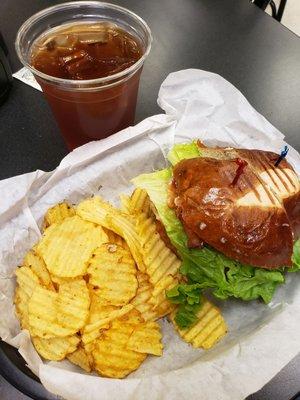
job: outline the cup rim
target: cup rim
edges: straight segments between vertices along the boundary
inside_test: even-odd
[[[79,86],[103,84],[111,84],[112,82],[117,83],[120,79],[129,75],[133,75],[143,64],[150,52],[153,39],[150,28],[142,17],[124,7],[115,4],[99,1],[83,1],[75,1],[58,4],[44,9],[34,14],[25,21],[18,30],[15,42],[15,48],[18,56],[23,65],[31,71],[35,75],[49,82],[71,86]],[[133,65],[124,70],[110,76],[91,79],[81,80],[68,79],[55,77],[44,73],[31,66],[25,59],[20,48],[20,44],[21,38],[28,28],[29,27],[46,14],[64,8],[70,8],[74,6],[81,6],[84,5],[104,6],[104,8],[110,8],[124,12],[135,18],[144,28],[147,34],[148,40],[147,46],[144,53],[140,59],[136,61]]]

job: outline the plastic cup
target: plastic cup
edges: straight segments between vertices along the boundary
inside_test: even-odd
[[[94,1],[76,1],[61,4],[45,9],[37,13],[24,22],[18,32],[16,40],[16,50],[21,62],[32,72],[40,85],[56,119],[67,145],[70,150],[92,140],[101,139],[133,124],[134,120],[140,76],[143,65],[150,51],[152,39],[151,32],[145,21],[137,15],[122,7],[112,4]],[[111,22],[116,24],[139,39],[143,49],[143,55],[137,62],[128,68],[116,74],[102,78],[87,80],[75,80],[58,78],[42,73],[30,65],[31,50],[34,42],[42,35],[49,30],[64,24],[77,23],[99,22],[100,21]]]

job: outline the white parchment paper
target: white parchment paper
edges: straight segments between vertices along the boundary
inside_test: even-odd
[[[151,117],[102,141],[92,142],[70,153],[53,172],[37,171],[0,182],[1,199],[0,206],[0,336],[7,342],[17,347],[32,371],[38,375],[46,388],[68,400],[81,400],[168,399],[239,400],[258,390],[300,351],[300,274],[289,274],[286,284],[281,286],[271,304],[267,306],[259,302],[245,302],[232,300],[219,303],[229,326],[229,335],[211,351],[195,350],[178,338],[171,325],[166,321],[162,321],[164,352],[163,357],[149,356],[140,369],[123,380],[108,379],[86,374],[66,361],[45,363],[39,357],[32,346],[27,332],[21,330],[14,314],[13,297],[15,284],[14,271],[26,252],[40,237],[40,231],[43,215],[48,208],[58,202],[65,200],[75,204],[94,193],[99,193],[105,198],[117,204],[119,192],[131,192],[130,179],[139,174],[162,168],[167,165],[165,154],[175,142],[186,142],[198,137],[209,145],[228,145],[236,147],[265,149],[280,152],[284,145],[284,136],[263,117],[255,111],[239,91],[220,76],[200,70],[190,69],[170,74],[160,88],[158,103],[166,113]],[[288,159],[300,174],[300,155],[290,147]]]

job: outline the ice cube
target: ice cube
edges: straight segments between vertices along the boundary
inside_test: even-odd
[[[128,68],[134,64],[135,62],[134,60],[130,60],[132,61],[125,62],[119,65],[114,69],[110,70],[110,75],[112,75],[122,71]]]
[[[84,44],[104,44],[108,42],[109,40],[109,36],[108,31],[97,31],[93,32],[83,32],[77,33],[77,40]]]
[[[88,57],[89,57],[87,52],[83,50],[79,50],[72,53],[62,57],[60,57],[60,60],[63,65],[67,65],[69,64],[85,58],[88,59]]]
[[[123,40],[123,47],[124,55],[127,55],[125,56],[130,57],[131,55],[135,55],[139,54],[139,48],[135,40],[131,38],[127,37],[126,36]]]
[[[46,45],[45,45],[47,50],[50,51],[54,50],[56,46],[56,44],[55,40],[49,40],[51,41],[47,41]]]
[[[42,46],[48,50],[54,50],[55,48],[59,50],[70,50],[74,46],[77,41],[77,39],[76,35],[72,34],[61,34],[57,35],[52,35],[46,39]]]
[[[85,78],[90,72],[94,70],[94,66],[95,60],[84,51],[78,51],[77,54],[74,53],[71,58],[70,56],[62,57],[60,58],[64,59],[64,66],[71,79],[85,79]]]

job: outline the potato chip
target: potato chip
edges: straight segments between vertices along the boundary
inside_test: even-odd
[[[137,326],[134,330],[129,339],[126,345],[127,349],[133,350],[139,353],[154,354],[152,355],[161,356],[162,354],[163,346],[161,342],[162,336],[160,329],[159,323],[153,321],[149,321]]]
[[[140,237],[143,259],[150,282],[153,286],[152,300],[150,302],[153,304],[154,308],[159,308],[162,310],[159,312],[165,315],[172,310],[172,306],[166,298],[165,292],[176,285],[179,280],[179,270],[181,265],[181,261],[166,245],[156,230],[155,218],[149,217],[144,213],[140,213],[137,217],[137,224],[139,236]]]
[[[83,347],[78,347],[78,349],[74,352],[70,354],[67,355],[67,359],[72,363],[80,367],[87,372],[91,372],[93,364],[93,357],[88,353],[87,353]]]
[[[149,301],[152,296],[153,286],[150,284],[148,275],[138,271],[137,274],[138,285],[138,289],[135,297],[131,300],[131,304],[133,304],[135,308],[140,312],[142,316],[145,321],[153,320],[157,319],[157,315],[153,309],[153,305]]]
[[[112,306],[103,306],[103,311],[97,316],[93,322],[87,324],[84,328],[82,332],[82,341],[85,345],[92,342],[96,338],[105,330],[110,329],[110,323],[114,320],[130,312],[133,308],[132,304],[128,304],[119,309],[118,307],[114,310],[108,307],[114,307]]]
[[[177,282],[177,278],[181,262],[173,252],[167,247],[157,231],[154,219],[148,216],[144,213],[140,213],[137,219],[138,231],[142,245],[143,259],[146,266],[146,271],[149,276],[150,282],[155,286],[166,277],[171,278],[174,277],[174,286]],[[168,283],[164,284],[169,286],[171,280],[169,279]],[[162,292],[163,287],[159,288]]]
[[[111,225],[111,229],[115,231],[121,235],[125,240],[136,263],[138,268],[141,272],[145,272],[145,267],[142,256],[140,239],[136,227],[136,222],[133,217],[119,212],[116,212],[108,216]]]
[[[79,279],[69,282],[63,283],[60,285],[56,302],[57,312],[57,321],[61,326],[69,329],[74,333],[81,329],[85,324],[87,320],[89,312],[90,300],[89,292],[86,283],[84,279]]]
[[[90,305],[88,320],[86,325],[82,330],[82,341],[85,349],[89,354],[93,347],[92,342],[97,339],[100,334],[102,329],[107,329],[111,326],[109,322],[104,323],[102,326],[97,324],[100,321],[109,317],[113,311],[119,310],[119,307],[103,305],[99,297],[92,291],[90,291],[91,304]],[[91,330],[87,331],[86,327],[95,324],[95,328]]]
[[[110,230],[111,230],[110,224],[107,216],[114,211],[114,207],[100,198],[99,196],[95,196],[84,200],[76,207],[76,214],[80,216],[83,219],[99,225]]]
[[[20,288],[22,288],[28,297],[29,298],[31,297],[36,287],[40,286],[39,280],[37,276],[32,270],[32,269],[26,266],[22,266],[22,267],[17,268],[15,273],[17,278],[17,282]]]
[[[108,238],[108,239],[107,243],[116,244],[124,248],[125,249],[129,250],[129,249],[125,241],[122,237],[111,230],[104,228],[103,228]]]
[[[143,258],[143,262],[145,266],[146,273],[148,274],[150,283],[153,285],[152,297],[147,301],[152,305],[153,310],[156,314],[158,318],[166,315],[172,311],[174,307],[166,298],[165,292],[176,285],[180,277],[179,270],[181,262],[178,258],[166,245],[157,231],[155,216],[152,212],[151,207],[151,203],[146,191],[138,188],[133,193],[130,199],[129,210],[136,220],[137,232],[141,242],[140,250]]]
[[[120,208],[123,213],[131,214],[130,213],[130,197],[124,194],[122,194],[118,197],[120,198],[121,208]]]
[[[86,321],[88,315],[89,301],[89,294],[84,280],[80,281],[60,286],[58,293],[39,287],[36,288],[28,302],[29,328],[32,335],[47,339],[55,337],[60,337],[69,336],[75,333],[82,328]]]
[[[142,189],[138,188],[134,190],[134,191],[130,198],[130,202],[128,206],[127,207],[129,211],[130,214],[133,214],[138,213],[136,214],[145,213],[148,217],[150,213],[151,203],[149,197],[146,191]]]
[[[204,299],[201,307],[197,314],[198,320],[192,327],[185,329],[179,329],[175,321],[176,310],[169,316],[180,336],[187,342],[192,344],[196,348],[210,349],[212,347],[227,333],[227,327],[224,319],[221,314],[220,310],[206,299]]]
[[[89,283],[96,287],[95,292],[101,299],[104,305],[105,304],[121,306],[126,304],[135,296],[138,286],[135,263],[129,251],[115,244],[104,244],[95,250],[92,257],[89,265],[87,271],[90,276]]]
[[[27,253],[23,261],[23,266],[29,267],[36,275],[39,279],[41,284],[47,288],[51,290],[54,290],[54,288],[50,275],[44,262],[42,258],[34,251],[35,247]]]
[[[126,346],[131,335],[137,325],[143,321],[138,311],[132,310],[131,312],[118,319],[112,320],[111,328],[103,332],[101,336],[96,340],[95,348],[92,353],[94,358],[94,367],[99,374],[103,376],[115,378],[122,378],[138,368],[147,356],[146,354],[137,352],[129,349]]]
[[[15,305],[16,313],[20,321],[21,329],[29,329],[28,310],[28,302],[34,291],[36,287],[40,285],[39,279],[29,266],[23,266],[18,268],[17,268],[15,273],[17,278],[17,283],[18,285],[16,289],[14,303],[15,301]]]
[[[45,215],[43,225],[43,229],[45,229],[51,225],[55,223],[61,223],[65,218],[74,216],[75,214],[75,209],[67,203],[63,202],[65,203],[60,203],[48,209],[47,213]]]
[[[57,308],[56,304],[58,296],[57,293],[44,288],[39,286],[35,288],[35,289],[31,297],[28,302],[28,307],[29,329],[32,336],[36,336],[47,339],[55,337],[60,337],[69,336],[74,333],[74,329],[70,329],[62,326],[58,323],[57,318]]]
[[[37,247],[37,251],[43,258],[50,273],[59,277],[74,277],[86,274],[88,261],[91,256],[93,251],[103,243],[107,242],[107,237],[102,228],[84,220],[77,216],[73,216],[64,220],[61,224],[54,224],[47,228],[43,237]]]
[[[61,284],[69,283],[78,279],[78,277],[71,278],[67,278],[59,277],[55,275],[51,274],[51,279],[55,287],[58,289]]]
[[[173,311],[177,305],[170,303],[170,301],[166,298],[165,294],[161,294],[160,299],[152,295],[149,301],[150,305],[151,303],[153,314],[154,312],[156,316],[155,320],[163,317],[167,315]]]
[[[17,286],[15,293],[14,304],[15,302],[15,308],[16,314],[20,322],[21,328],[24,329],[29,329],[28,310],[28,303],[29,297],[24,290],[19,286]]]
[[[157,313],[158,317],[162,317],[170,313],[176,306],[168,300],[166,296],[166,291],[174,287],[175,279],[179,279],[177,277],[169,276],[165,276],[155,285],[152,294],[151,299],[150,297],[149,302],[152,306],[154,311]]]
[[[109,317],[109,316],[113,311],[122,309],[120,307],[109,305],[104,305],[100,297],[95,294],[94,290],[90,290],[90,296],[91,300],[89,312],[88,323],[89,324],[99,321],[99,319],[103,319]]]
[[[57,337],[48,339],[44,339],[37,337],[33,337],[32,341],[38,353],[44,358],[48,360],[55,361],[59,361],[65,358],[67,354],[75,351],[81,339],[75,335],[73,336],[61,337]]]
[[[125,240],[130,250],[139,270],[143,272],[145,271],[145,267],[143,261],[141,253],[139,236],[136,230],[136,224],[134,218],[126,214],[115,208],[108,203],[104,201],[99,197],[94,197],[81,202],[76,209],[77,214],[88,221],[98,224],[113,231]]]

